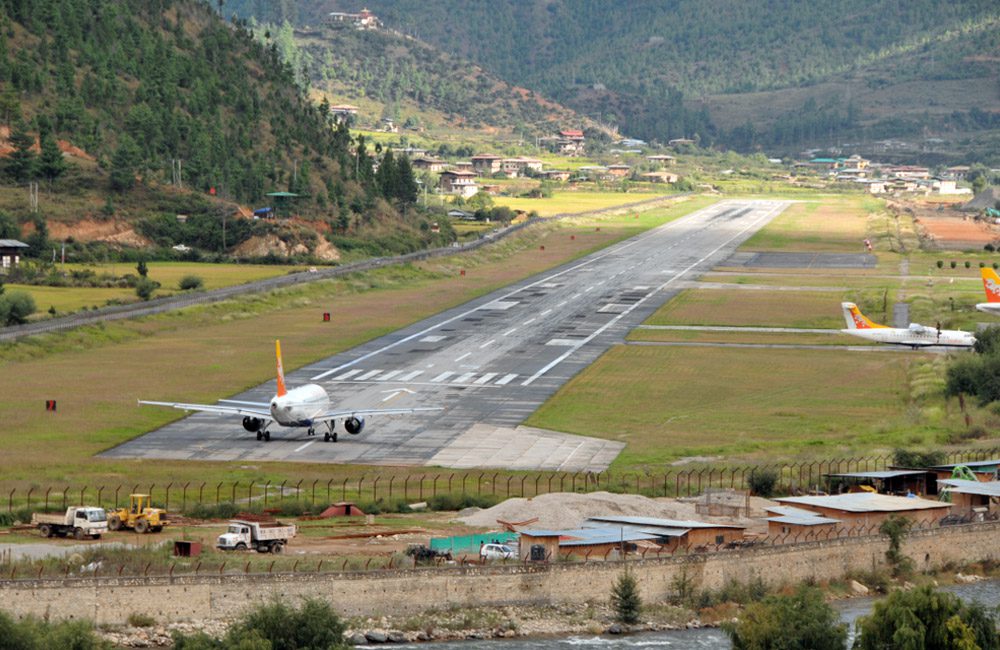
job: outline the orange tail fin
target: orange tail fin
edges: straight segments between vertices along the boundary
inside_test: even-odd
[[[1000,277],[993,268],[985,267],[981,267],[981,275],[988,302],[993,303],[1000,302]]]
[[[285,382],[280,344],[280,340],[276,340],[276,359],[277,381],[277,396],[284,396],[287,392]]]
[[[875,323],[865,316],[859,309],[855,303],[845,302],[841,304],[848,329],[868,329],[885,328],[886,326]]]

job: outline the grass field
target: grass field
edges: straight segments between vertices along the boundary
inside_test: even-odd
[[[879,209],[879,203],[866,197],[839,196],[825,199],[821,202],[813,201],[794,203],[744,244],[742,250],[769,251],[842,252],[864,252],[863,242],[868,231],[868,212]]]
[[[541,216],[550,216],[555,214],[570,213],[604,209],[654,198],[658,194],[646,193],[596,192],[561,190],[556,190],[551,198],[537,198],[495,197],[496,205],[504,205],[516,210],[522,210],[528,212],[535,211]]]
[[[617,346],[572,380],[528,420],[529,425],[623,441],[628,446],[612,467],[650,467],[688,456],[717,455],[760,459],[801,455],[838,455],[857,450],[938,442],[932,429],[963,427],[957,414],[948,417],[937,403],[925,413],[910,407],[910,375],[916,365],[929,362],[921,355],[864,354],[839,351],[688,348],[684,347]]]
[[[839,328],[844,326],[840,303],[849,299],[857,303],[873,318],[883,318],[881,310],[882,290],[861,290],[847,291],[842,294],[834,292],[698,289],[690,289],[681,293],[662,307],[645,322],[650,325],[704,325],[821,328]]]
[[[849,335],[782,332],[759,332],[680,330],[662,330],[637,328],[628,334],[627,341],[663,342],[763,344],[818,345],[865,345],[870,343]]]
[[[11,284],[5,284],[4,289],[11,291],[24,291],[33,297],[38,311],[36,317],[43,318],[48,316],[47,310],[53,306],[60,315],[86,308],[104,307],[109,300],[124,301],[138,300],[134,290],[125,288],[53,287]]]
[[[189,275],[196,275],[204,281],[204,288],[211,289],[240,284],[285,274],[290,272],[306,270],[304,266],[284,265],[235,264],[198,263],[193,262],[147,262],[148,277],[162,284],[161,292],[177,291],[179,279]],[[67,271],[93,270],[98,275],[105,273],[120,276],[128,274],[137,274],[134,264],[119,263],[98,265],[80,264],[72,264],[58,265]]]
[[[137,397],[205,402],[244,390],[273,377],[272,339],[282,338],[286,368],[293,369],[351,347],[529,275],[574,258],[706,205],[712,199],[696,198],[643,214],[641,220],[628,217],[580,218],[564,224],[545,224],[470,254],[310,284],[141,319],[32,338],[0,347],[0,417],[6,424],[0,432],[0,472],[5,484],[22,485],[33,482],[234,480],[281,480],[288,477],[330,477],[331,466],[290,463],[261,466],[217,463],[115,461],[93,458],[94,454],[182,416],[169,410],[137,408]],[[364,468],[337,466],[336,475],[360,474]],[[58,399],[59,410],[53,414],[44,410],[44,399]],[[322,323],[321,312],[334,313],[333,323]],[[392,469],[399,476],[425,470]]]

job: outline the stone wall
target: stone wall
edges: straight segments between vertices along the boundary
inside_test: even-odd
[[[239,614],[248,606],[275,596],[292,600],[308,596],[328,599],[341,614],[377,616],[473,602],[482,605],[576,603],[607,600],[612,584],[624,568],[623,562],[558,563],[543,565],[476,566],[361,572],[255,575],[95,578],[0,581],[0,607],[18,616],[31,615],[62,619],[89,619],[101,623],[120,624],[133,612],[145,613],[162,622],[204,619],[227,619]],[[627,562],[639,579],[643,597],[650,602],[670,597],[675,579],[683,574],[698,589],[718,589],[730,581],[745,582],[759,578],[769,583],[838,578],[850,571],[866,571],[883,563],[888,540],[882,537],[864,537],[734,550]],[[913,559],[918,570],[951,563],[1000,558],[1000,523],[990,523],[917,531],[908,536],[903,550]]]

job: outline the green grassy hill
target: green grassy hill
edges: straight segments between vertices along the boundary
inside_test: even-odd
[[[891,2],[887,0],[834,0],[822,3],[723,0],[633,1],[626,5],[589,0],[559,0],[477,3],[451,1],[373,0],[366,4],[391,27],[413,34],[453,54],[470,59],[512,83],[533,89],[582,113],[616,123],[629,135],[660,140],[697,134],[705,142],[718,142],[739,148],[820,146],[856,138],[941,137],[953,139],[1000,131],[1000,5],[989,0]],[[360,10],[354,0],[319,0],[297,3],[231,0],[233,10],[284,12],[286,17],[316,24],[331,10]]]

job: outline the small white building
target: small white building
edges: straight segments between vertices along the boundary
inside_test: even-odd
[[[440,175],[439,186],[443,193],[461,196],[464,198],[470,198],[480,191],[476,179],[476,174],[472,172],[456,170],[447,170]]]

